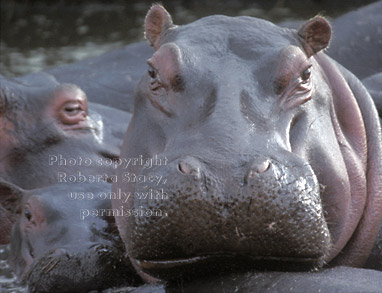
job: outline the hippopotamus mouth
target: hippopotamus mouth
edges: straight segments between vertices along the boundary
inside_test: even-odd
[[[149,272],[154,275],[160,277],[165,277],[167,280],[180,278],[187,279],[203,274],[207,271],[213,271],[219,273],[229,272],[233,270],[238,271],[257,270],[255,269],[264,270],[291,271],[303,271],[311,269],[315,267],[321,266],[322,260],[320,257],[315,258],[311,258],[271,257],[272,256],[264,257],[257,257],[246,254],[220,254],[191,257],[183,259],[159,260],[143,260],[141,261],[135,260],[135,263],[142,269]]]
[[[96,244],[91,246],[85,251],[70,253],[69,250],[59,248],[49,252],[42,257],[34,261],[31,270],[25,275],[24,279],[28,280],[28,289],[32,292],[87,292],[93,290],[100,290],[116,286],[134,283],[138,280],[132,272],[132,268],[129,262],[120,251],[111,246],[100,244]]]

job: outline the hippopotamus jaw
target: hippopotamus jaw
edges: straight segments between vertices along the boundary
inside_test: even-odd
[[[227,254],[213,254],[202,256],[197,256],[184,259],[158,260],[133,260],[140,268],[154,276],[160,278],[164,278],[168,280],[181,278],[186,279],[196,277],[204,274],[204,272],[212,271],[222,273],[236,271],[261,270],[265,269],[283,271],[297,271],[314,270],[322,265],[322,259],[314,258],[304,258],[268,257],[256,257],[245,254]]]

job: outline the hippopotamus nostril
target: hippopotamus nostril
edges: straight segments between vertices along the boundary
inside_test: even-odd
[[[261,159],[263,160],[257,159],[251,164],[247,177],[248,179],[255,178],[253,177],[257,174],[265,173],[268,170],[270,169],[271,163],[269,159]]]
[[[266,172],[270,169],[272,164],[270,160],[269,159],[261,158],[256,158],[251,164],[247,173],[245,177],[244,178],[244,183],[247,184],[248,184],[248,182],[252,180],[258,175],[262,174]]]
[[[71,256],[69,252],[65,249],[61,248],[58,248],[56,249],[52,252],[50,256],[52,257],[56,257],[65,256],[69,259]]]
[[[178,165],[179,170],[183,173],[186,174],[190,174],[192,171],[192,167],[188,164],[185,162],[180,162]]]
[[[195,179],[200,179],[201,177],[201,168],[200,164],[196,159],[191,157],[187,157],[179,162],[178,165],[178,170],[182,173],[186,175],[194,175]]]
[[[267,159],[259,163],[256,163],[253,167],[251,171],[252,172],[254,171],[258,173],[263,173],[267,171],[270,168],[271,162]]]

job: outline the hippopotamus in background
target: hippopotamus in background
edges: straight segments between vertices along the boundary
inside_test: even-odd
[[[96,180],[107,180],[107,176],[112,175],[115,171],[111,159],[118,158],[123,136],[126,130],[131,114],[109,107],[94,103],[88,103],[86,96],[82,90],[75,85],[65,84],[59,84],[52,76],[45,73],[37,73],[13,80],[0,77],[0,177],[25,189],[31,189],[45,186],[74,179],[83,180],[83,176],[99,176]],[[14,209],[15,197],[8,197],[8,189],[3,188],[0,193],[0,228],[2,232],[0,238],[0,244],[8,243],[11,224],[15,220]],[[69,174],[77,176],[69,178]],[[93,178],[85,177],[89,181]]]
[[[171,279],[199,272],[248,267],[252,268],[305,269],[321,268],[324,264],[362,267],[370,254],[378,233],[382,215],[382,154],[381,131],[377,112],[368,92],[355,76],[323,53],[331,38],[331,27],[323,17],[316,17],[305,23],[298,31],[281,28],[267,21],[249,17],[210,16],[184,26],[175,26],[168,12],[161,5],[155,5],[148,12],[145,23],[146,37],[155,50],[146,73],[137,85],[134,112],[122,147],[121,158],[154,157],[167,163],[148,169],[141,165],[118,168],[113,190],[139,194],[160,188],[147,182],[143,184],[122,180],[126,172],[144,177],[154,174],[168,179],[161,192],[167,196],[163,199],[132,196],[127,204],[117,199],[113,200],[113,209],[139,210],[153,214],[159,210],[161,216],[139,217],[116,217],[116,222],[130,258],[138,269],[160,278]]]
[[[370,76],[362,80],[362,82],[368,90],[374,101],[376,105],[380,117],[382,118],[382,72],[381,71],[380,73]]]
[[[382,1],[378,1],[354,11],[347,13],[340,17],[336,18],[333,22],[334,37],[327,51],[327,54],[344,66],[359,78],[362,79],[380,72],[382,72]]]
[[[85,93],[75,85],[65,84],[60,84],[50,75],[43,73],[37,73],[13,80],[8,80],[0,76],[0,127],[0,176],[6,180],[26,189],[38,188],[57,182],[58,171],[73,174],[80,171],[85,175],[112,174],[114,167],[110,164],[103,164],[105,159],[118,158],[123,134],[126,130],[131,114],[112,108],[95,104],[90,104],[90,109]],[[89,158],[86,162],[73,160],[67,163],[68,158]]]
[[[353,11],[346,13],[339,17],[334,19],[331,23],[333,32],[333,37],[329,47],[324,52],[349,70],[361,80],[371,75],[373,75],[382,71],[382,1],[377,1]],[[295,20],[297,21],[282,21],[279,26],[297,29],[304,21]]]
[[[146,69],[146,65],[145,61],[152,55],[153,49],[144,42],[129,45],[121,49],[105,53],[100,56],[91,58],[72,64],[46,70],[46,72],[54,76],[60,83],[73,83],[77,85],[85,91],[90,101],[110,106],[129,112],[133,112],[133,104],[134,100],[133,95],[134,88],[137,82]]]
[[[334,32],[334,37],[326,53],[361,79],[376,104],[380,117],[382,117],[382,16],[382,0],[371,4],[358,9],[358,10],[347,13],[342,16],[335,19],[332,24]]]
[[[92,290],[100,290],[115,286],[141,284],[140,279],[135,273],[124,253],[123,245],[118,234],[113,215],[109,213],[111,206],[110,200],[107,196],[110,192],[110,183],[84,183],[80,184],[66,183],[60,183],[46,187],[27,191],[5,182],[1,180],[0,188],[6,187],[12,193],[22,194],[20,208],[21,215],[15,224],[12,235],[11,249],[9,261],[16,274],[27,283],[30,292],[88,292]]]

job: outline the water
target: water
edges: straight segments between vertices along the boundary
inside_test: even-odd
[[[80,60],[84,58],[98,55],[106,51],[143,39],[143,28],[144,16],[153,1],[90,1],[80,1],[75,5],[69,0],[53,1],[1,0],[0,66],[0,73],[9,77],[16,76]],[[162,1],[171,14],[176,24],[184,24],[209,14],[246,15],[265,18],[275,22],[291,19],[306,19],[320,13],[334,17],[342,12],[356,7],[361,1],[346,1],[346,4],[338,0],[289,1],[285,0],[253,1],[244,0],[238,1],[218,1],[214,0],[190,1],[171,0]]]
[[[143,24],[145,15],[153,1],[79,1],[74,5],[68,0],[53,1],[47,0],[34,1],[22,0],[1,0],[0,35],[0,73],[8,77],[16,76],[52,67],[77,61],[89,57],[96,56],[102,53],[143,39]],[[176,24],[183,24],[211,14],[240,15],[247,15],[264,18],[276,22],[287,20],[307,19],[319,13],[331,17],[335,17],[347,11],[374,1],[367,1],[313,0],[309,1],[297,0],[276,0],[264,1],[244,0],[240,1],[192,0],[161,1],[171,14]],[[0,292],[24,292],[23,287],[18,284],[16,278],[7,265],[8,248],[0,245]]]
[[[0,291],[1,293],[6,292],[19,293],[24,292],[24,288],[17,281],[17,279],[14,273],[10,270],[6,260],[9,254],[9,249],[8,247],[4,245],[0,245]]]

